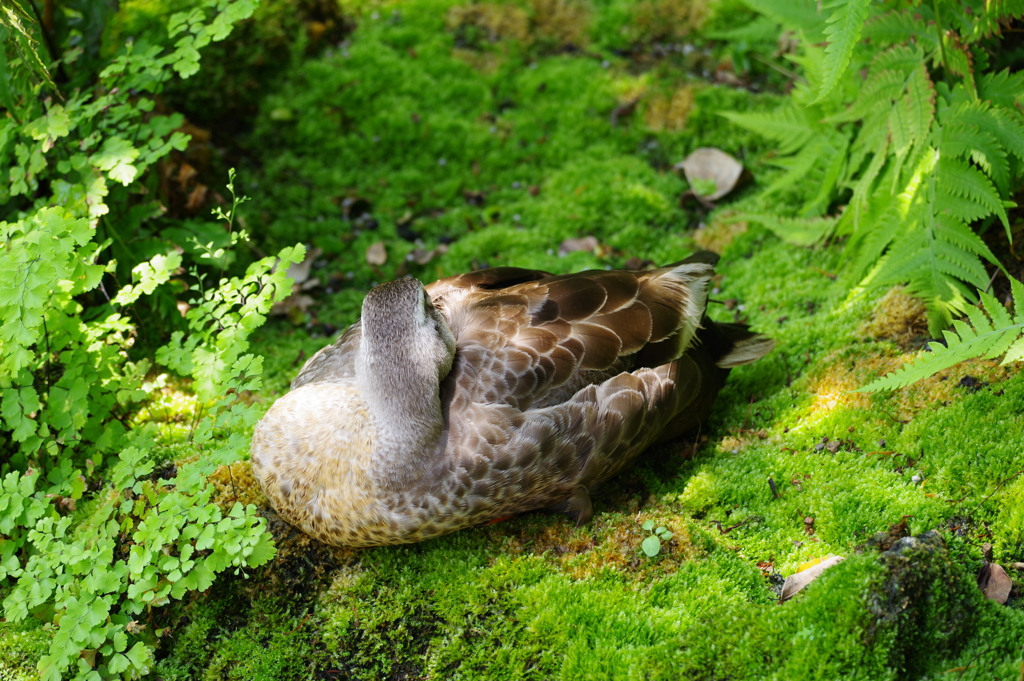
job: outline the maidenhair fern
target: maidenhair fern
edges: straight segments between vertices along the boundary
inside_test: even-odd
[[[780,155],[773,162],[786,171],[764,189],[767,195],[791,187],[804,187],[804,202],[795,215],[746,215],[746,219],[761,222],[785,239],[802,244],[832,236],[847,237],[843,277],[854,290],[903,282],[928,305],[931,333],[938,334],[957,315],[964,314],[989,280],[984,263],[999,264],[976,230],[997,223],[1011,236],[1007,210],[1024,171],[1024,120],[1018,107],[1024,95],[1024,77],[1015,72],[989,72],[988,55],[978,41],[1000,30],[1003,23],[1024,13],[1024,2],[981,3],[941,0],[908,8],[900,1],[833,0],[818,11],[784,0],[746,0],[751,7],[803,36],[802,55],[787,57],[802,67],[805,80],[795,84],[790,100],[775,112],[723,114],[732,121],[778,142]],[[822,35],[828,43],[823,49],[817,45]]]
[[[1011,285],[1016,311],[1013,317],[993,296],[984,292],[980,293],[981,305],[965,308],[968,322],[954,321],[952,330],[944,331],[944,344],[936,342],[930,344],[930,350],[900,369],[874,381],[860,390],[867,392],[874,392],[900,388],[949,368],[962,361],[976,357],[995,359],[1005,354],[1001,364],[1024,360],[1024,284],[1011,278]]]

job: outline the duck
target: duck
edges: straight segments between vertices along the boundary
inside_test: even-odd
[[[276,400],[254,430],[250,452],[252,470],[269,502],[283,519],[315,539],[337,546],[362,547],[412,543],[538,509],[563,513],[581,525],[592,519],[591,491],[630,464],[646,448],[693,430],[705,421],[731,369],[758,360],[772,349],[774,341],[742,325],[714,322],[707,316],[708,288],[719,256],[703,250],[673,264],[645,271],[597,270],[564,275],[513,267],[482,269],[424,284],[412,277],[374,286],[363,300],[360,319],[304,364],[287,394]]]

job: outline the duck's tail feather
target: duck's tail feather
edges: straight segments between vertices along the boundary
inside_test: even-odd
[[[704,322],[713,327],[715,338],[715,364],[720,368],[729,369],[756,361],[770,352],[774,346],[774,340],[770,338],[751,331],[748,326],[742,324],[724,323]]]

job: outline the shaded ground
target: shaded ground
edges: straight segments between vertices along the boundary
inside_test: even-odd
[[[738,77],[714,46],[688,33],[710,15],[706,30],[734,26],[744,15],[737,9],[660,1],[467,5],[425,0],[399,5],[350,7],[355,32],[335,35],[320,56],[296,59],[251,106],[259,109],[249,133],[230,148],[212,133],[210,175],[224,163],[239,164],[247,225],[265,248],[306,239],[323,251],[312,268],[311,305],[297,303],[262,331],[258,349],[267,356],[265,405],[281,394],[303,361],[355,318],[362,295],[373,283],[410,273],[426,281],[476,266],[515,265],[561,271],[675,261],[700,246],[722,251],[712,316],[742,320],[777,339],[777,351],[760,362],[734,371],[704,432],[652,450],[596,495],[593,523],[577,529],[558,516],[532,514],[411,546],[354,551],[321,546],[291,529],[264,506],[280,552],[272,563],[247,577],[222,577],[209,591],[150,614],[147,626],[165,630],[155,679],[640,679],[1017,678],[1024,666],[1024,610],[1016,590],[1005,607],[983,599],[973,582],[988,542],[998,563],[1024,560],[1024,376],[989,361],[968,362],[897,393],[871,396],[854,390],[920,351],[927,331],[922,308],[897,290],[851,299],[835,280],[841,251],[791,248],[759,228],[723,222],[729,211],[757,208],[756,184],[738,192],[711,215],[678,205],[686,185],[669,167],[698,146],[718,146],[746,161],[758,183],[771,177],[769,144],[731,126],[714,112],[774,107],[770,71]],[[782,576],[832,552],[848,558],[786,604],[775,603]],[[31,628],[4,631],[0,669],[18,669],[44,634]],[[262,504],[245,462],[216,477],[226,504],[242,496]],[[654,559],[639,552],[648,518],[675,534]],[[563,239],[595,236],[599,248],[558,255]],[[382,242],[385,262],[369,263],[366,252]],[[915,543],[897,538],[940,530]],[[893,537],[868,542],[894,525]],[[677,30],[661,35],[666,16]]]

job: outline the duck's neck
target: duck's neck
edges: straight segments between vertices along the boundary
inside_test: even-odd
[[[364,352],[356,369],[356,380],[376,426],[378,441],[373,464],[374,474],[379,484],[390,490],[399,490],[414,484],[423,477],[436,457],[443,430],[443,418],[440,398],[439,379],[436,373],[417,371],[418,365],[394,356],[383,357],[370,352]]]

